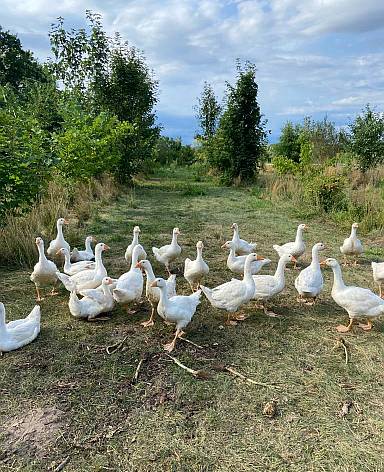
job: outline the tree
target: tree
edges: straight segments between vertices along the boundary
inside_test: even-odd
[[[21,43],[17,36],[12,34],[8,31],[4,31],[0,25],[0,85],[10,85],[17,90],[21,89],[26,80],[44,81],[45,77],[42,66],[34,59],[33,55],[30,51],[22,49]]]
[[[103,112],[115,116],[122,123],[126,122],[128,126],[121,126],[119,138],[121,159],[118,167],[117,176],[122,181],[129,181],[133,172],[139,169],[140,164],[151,157],[153,148],[159,135],[159,127],[155,126],[156,117],[154,110],[157,100],[158,85],[146,64],[144,56],[135,48],[122,41],[117,33],[114,39],[109,38],[103,30],[100,15],[86,10],[88,26],[84,29],[66,31],[63,18],[59,18],[57,24],[52,26],[50,34],[51,45],[55,60],[51,66],[57,77],[63,84],[66,93],[76,96],[82,107],[94,117]],[[127,132],[126,140],[121,133],[125,128]]]
[[[258,86],[256,82],[256,66],[247,62],[244,69],[238,62],[237,67],[238,75],[236,85],[227,84],[227,106],[220,120],[219,126],[214,139],[212,165],[221,173],[223,181],[232,182],[237,178],[241,181],[252,179],[258,171],[265,157],[267,136],[265,128],[266,123],[263,119],[257,99],[258,91]]]
[[[322,121],[314,121],[309,117],[305,117],[302,127],[302,136],[304,140],[312,144],[313,162],[322,163],[331,158],[335,157],[343,148],[343,135],[342,131],[337,130],[334,123],[328,120],[326,115]]]
[[[202,132],[198,137],[202,138],[203,140],[207,140],[213,137],[216,132],[222,108],[218,102],[213,89],[209,83],[205,82],[200,98],[198,98],[198,104],[196,108],[196,116],[200,128]]]
[[[361,170],[364,172],[371,168],[376,166],[384,160],[384,116],[372,110],[368,104],[362,114],[356,117],[355,121],[349,125],[350,131],[350,147],[352,152],[356,155],[358,164]]]
[[[297,163],[300,161],[300,153],[301,145],[300,140],[301,126],[297,124],[298,125],[293,125],[293,122],[288,121],[282,128],[279,142],[274,146],[274,151],[275,155],[285,157]]]

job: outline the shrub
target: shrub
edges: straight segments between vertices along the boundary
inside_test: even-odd
[[[0,217],[6,211],[18,209],[25,210],[35,199],[45,186],[50,170],[51,157],[49,150],[47,134],[41,129],[37,120],[33,117],[25,114],[22,108],[12,94],[3,89],[4,96],[9,100],[12,96],[14,106],[0,108]]]
[[[272,159],[272,163],[273,167],[278,175],[293,174],[295,174],[299,169],[299,165],[292,160],[284,156],[276,156]]]
[[[312,173],[304,179],[304,192],[311,202],[326,212],[337,210],[347,209],[347,202],[345,190],[345,185],[346,183],[344,177],[339,175],[326,175],[323,168],[317,174],[313,175]]]

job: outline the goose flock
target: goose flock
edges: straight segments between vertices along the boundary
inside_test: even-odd
[[[294,269],[298,269],[297,261],[307,250],[303,236],[308,225],[300,224],[297,229],[295,241],[273,246],[279,257],[274,275],[259,275],[260,270],[272,261],[255,253],[257,244],[240,238],[238,224],[232,223],[233,237],[220,247],[229,251],[227,268],[235,274],[242,274],[242,278],[234,278],[213,288],[201,284],[209,272],[209,266],[203,258],[204,243],[199,240],[196,245],[196,259],[184,259],[184,277],[190,286],[192,293],[187,295],[176,294],[176,275],[171,273],[171,267],[180,256],[182,249],[177,240],[181,233],[178,227],[173,229],[171,243],[158,248],[152,247],[153,258],[164,267],[168,275],[167,280],[156,276],[144,248],[139,242],[140,226],[134,226],[132,242],[126,249],[125,258],[130,268],[117,279],[109,277],[103,262],[103,253],[111,248],[101,241],[91,247],[97,241],[91,236],[86,237],[84,250],[71,249],[64,237],[63,226],[70,222],[61,217],[57,221],[57,236],[49,245],[46,251],[51,260],[45,254],[43,238],[39,237],[34,241],[40,256],[29,279],[35,284],[37,301],[42,301],[41,291],[43,287],[52,286],[51,296],[56,294],[57,285],[60,281],[69,292],[68,310],[75,317],[89,320],[104,319],[101,315],[111,312],[118,303],[127,308],[141,300],[145,289],[145,295],[151,306],[150,318],[142,322],[142,326],[149,327],[154,324],[155,312],[168,324],[175,324],[176,330],[172,341],[163,346],[166,351],[171,352],[195,313],[203,293],[213,307],[226,312],[225,324],[234,325],[246,318],[240,309],[254,299],[268,316],[278,316],[268,308],[268,302],[285,289],[285,267],[293,262]],[[333,284],[331,295],[334,301],[348,313],[349,323],[335,328],[340,332],[349,332],[356,320],[365,321],[360,327],[365,330],[371,330],[373,320],[384,313],[384,304],[382,286],[384,279],[384,262],[378,263],[372,262],[373,278],[379,288],[379,296],[370,290],[356,286],[346,286],[343,280],[341,267],[336,259],[330,257],[320,262],[320,252],[327,249],[321,241],[312,246],[312,259],[310,265],[300,271],[294,283],[298,295],[297,302],[314,305],[323,288],[322,267],[327,266],[333,270]],[[40,332],[40,305],[36,305],[26,318],[6,323],[5,306],[0,302],[0,352],[15,350],[33,341]],[[357,236],[358,223],[353,223],[350,236],[345,239],[340,249],[345,265],[352,263],[356,266],[358,257],[363,251],[363,246]],[[63,263],[63,270],[59,271],[55,262]]]

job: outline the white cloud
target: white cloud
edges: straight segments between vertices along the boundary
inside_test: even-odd
[[[43,44],[40,35],[48,31],[51,23],[59,15],[66,17],[69,26],[83,24],[85,8],[101,12],[107,32],[120,31],[124,39],[144,50],[150,64],[159,78],[161,92],[159,110],[178,117],[193,116],[193,106],[205,80],[212,82],[221,94],[226,80],[233,80],[235,58],[248,59],[257,64],[262,105],[273,126],[279,126],[282,116],[333,112],[335,116],[360,109],[367,101],[381,104],[384,79],[382,66],[384,58],[378,38],[384,27],[384,2],[379,0],[244,0],[122,0],[103,2],[99,0],[64,0],[60,2],[45,0],[2,0],[2,26],[24,33],[23,38],[42,45],[37,47],[42,58],[48,54],[48,39]]]

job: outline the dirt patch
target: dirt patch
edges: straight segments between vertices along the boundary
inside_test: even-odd
[[[62,411],[54,407],[47,407],[45,408],[36,408],[29,411],[23,416],[14,417],[3,425],[4,431],[6,436],[3,449],[5,457],[16,453],[23,455],[32,455],[39,458],[44,457],[47,451],[54,442],[62,426]]]

